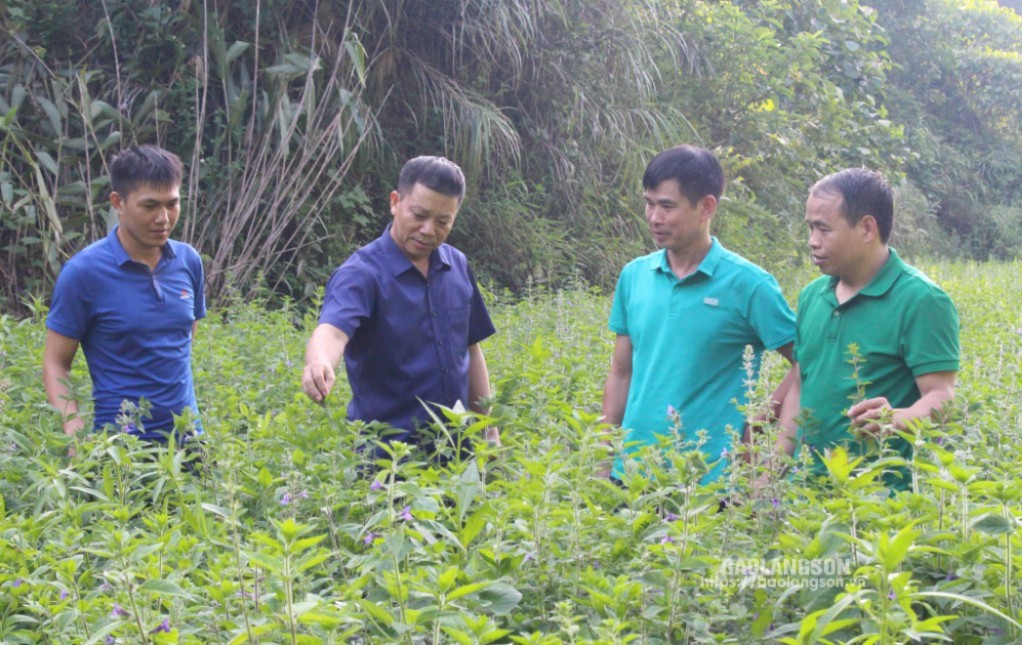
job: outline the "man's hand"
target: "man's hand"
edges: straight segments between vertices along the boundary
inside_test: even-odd
[[[486,428],[483,432],[483,438],[492,445],[498,448],[502,446],[499,433],[499,429],[491,426]]]
[[[83,430],[85,426],[84,420],[76,415],[65,420],[63,427],[65,433],[69,436],[74,437],[79,432]]]
[[[316,403],[323,403],[335,384],[335,366],[340,362],[349,339],[345,333],[332,325],[323,323],[315,329],[306,348],[305,365],[302,376],[302,387],[306,395]]]
[[[902,429],[905,423],[898,416],[899,410],[893,409],[886,397],[877,397],[864,400],[850,407],[847,414],[854,428],[861,432],[875,435],[880,433],[881,429],[880,422],[884,420],[893,423],[896,428]]]
[[[333,367],[326,363],[318,362],[314,362],[306,365],[303,371],[302,380],[303,392],[317,403],[322,403],[330,393],[334,385],[336,379]]]

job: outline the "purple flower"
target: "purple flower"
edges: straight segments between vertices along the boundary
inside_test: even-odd
[[[66,589],[62,589],[60,593],[60,600],[65,600],[69,597],[69,593]]]
[[[153,629],[150,633],[161,633],[159,632],[169,633],[172,631],[169,622],[169,618],[165,618],[160,625]]]
[[[117,642],[116,641],[112,636],[108,635],[104,638],[104,643],[107,645],[113,645]]]
[[[252,592],[247,592],[243,589],[237,590],[235,595],[240,598],[254,600],[256,599],[256,595],[254,591]]]
[[[378,491],[383,488],[383,483],[378,480],[374,480],[372,484],[370,485],[369,490],[374,492]]]
[[[20,587],[25,582],[21,579],[16,579],[13,583],[12,587],[16,588]]]
[[[110,618],[115,618],[126,617],[130,615],[127,611],[122,608],[119,604],[115,602],[112,610],[110,614]]]
[[[105,582],[100,585],[99,590],[103,592],[108,592],[113,590],[113,588],[109,583]]]
[[[673,522],[679,520],[681,517],[671,512],[666,512],[664,519],[665,522]]]
[[[138,429],[133,422],[128,422],[121,427],[121,433],[137,433]]]
[[[402,511],[400,516],[402,520],[407,521],[412,521],[414,518],[410,511],[410,506],[406,505]]]
[[[958,579],[958,577],[957,573],[953,570],[948,572],[946,577],[946,581],[953,581]]]
[[[530,552],[526,552],[525,556],[523,558],[523,563],[525,563],[535,559],[532,553]]]
[[[291,493],[285,492],[282,496],[280,500],[280,504],[286,506],[291,504],[292,500]]]
[[[371,532],[366,535],[363,542],[367,545],[371,545],[379,535]]]
[[[780,500],[777,498],[771,498],[771,503],[774,509],[778,509],[781,505]]]
[[[660,540],[660,544],[670,544],[674,543],[674,539],[671,535],[666,535]]]
[[[890,600],[894,600],[895,598],[895,593],[893,589],[891,589],[887,597],[889,601]]]
[[[677,416],[678,412],[671,404],[667,404],[667,416],[669,417],[673,417]]]
[[[729,451],[727,447],[723,448],[720,455],[721,459],[727,459],[729,456]]]
[[[308,493],[306,489],[302,489],[297,495],[297,498],[304,499],[308,499]]]

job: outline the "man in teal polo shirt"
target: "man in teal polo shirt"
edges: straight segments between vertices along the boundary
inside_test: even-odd
[[[710,224],[724,189],[724,175],[718,160],[707,150],[690,146],[678,146],[660,153],[648,164],[643,180],[647,221],[659,251],[632,261],[621,271],[608,326],[617,335],[603,399],[604,421],[624,427],[626,453],[633,453],[643,446],[657,444],[659,436],[669,436],[678,423],[682,441],[696,443],[701,430],[708,436],[701,449],[713,467],[702,483],[714,482],[723,472],[732,443],[728,428],[741,433],[745,419],[738,406],[744,402],[744,353],[747,345],[754,349],[756,367],[764,348],[776,350],[790,360],[795,318],[775,279],[762,269],[724,248],[710,233]],[[614,477],[622,478],[625,470],[621,458],[614,464]]]
[[[786,434],[782,448],[791,455],[796,443],[809,446],[814,456],[813,472],[820,474],[828,472],[819,457],[836,444],[846,445],[852,455],[862,454],[887,422],[902,430],[909,420],[928,417],[952,399],[959,362],[959,320],[949,296],[918,270],[905,264],[888,244],[893,226],[893,195],[882,175],[863,168],[843,170],[819,181],[811,190],[805,211],[812,259],[824,275],[804,288],[799,298],[795,352],[799,370],[784,405],[799,401],[803,421],[793,442],[794,431]],[[885,484],[903,490],[909,483],[901,470],[884,474]],[[911,445],[894,435],[888,444],[907,458]]]

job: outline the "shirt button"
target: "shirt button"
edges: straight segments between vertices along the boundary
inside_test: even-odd
[[[833,316],[836,317],[840,316],[840,311],[835,310],[833,313]]]
[[[443,341],[441,340],[439,340],[437,341],[438,345],[442,346],[443,345]]]

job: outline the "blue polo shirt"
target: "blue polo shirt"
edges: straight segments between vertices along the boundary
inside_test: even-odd
[[[391,238],[389,224],[383,235],[356,252],[335,271],[329,280],[319,321],[342,330],[349,338],[344,356],[352,397],[348,407],[348,419],[383,422],[403,432],[390,438],[415,443],[417,427],[432,423],[423,403],[453,407],[457,401],[468,407],[468,347],[496,333],[464,254],[446,243],[430,255],[428,277],[424,277]]]
[[[670,435],[674,422],[668,410],[675,410],[680,416],[682,441],[696,442],[698,430],[706,430],[709,438],[702,448],[710,462],[718,462],[701,483],[714,482],[723,472],[727,459],[721,459],[723,451],[732,449],[727,427],[741,433],[745,419],[738,406],[746,403],[744,353],[747,345],[755,352],[754,369],[757,373],[763,349],[776,349],[795,340],[795,317],[774,278],[764,270],[725,248],[713,237],[710,250],[695,272],[680,281],[671,269],[665,249],[634,260],[624,267],[616,288],[609,324],[610,331],[629,336],[633,348],[632,373],[622,425],[629,453],[657,442],[657,435]],[[623,475],[622,461],[615,463],[615,476]]]
[[[115,225],[106,238],[92,244],[71,258],[58,276],[47,321],[47,328],[61,335],[78,340],[83,350],[92,380],[95,430],[116,422],[123,400],[137,403],[142,396],[152,404],[151,417],[142,419],[144,432],[136,428],[132,432],[149,439],[165,439],[165,432],[174,429],[174,414],[180,414],[187,408],[198,414],[190,363],[193,322],[206,316],[203,267],[198,253],[189,245],[171,240],[164,246],[162,256],[154,270],[131,259],[117,238]],[[196,431],[201,433],[201,425],[196,421]]]

